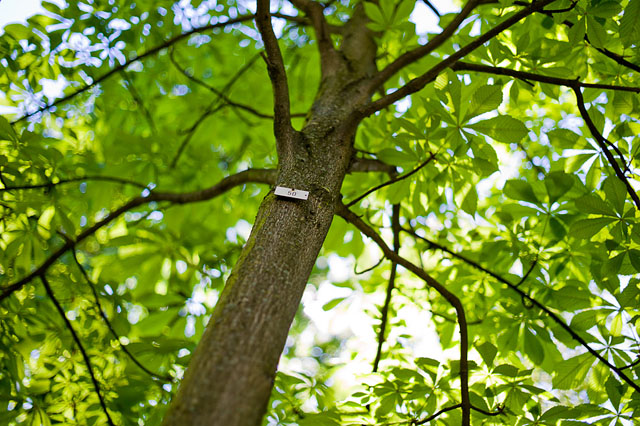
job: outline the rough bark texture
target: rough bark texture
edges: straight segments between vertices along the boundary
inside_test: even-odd
[[[308,279],[333,218],[343,180],[352,159],[352,147],[357,123],[345,121],[356,108],[369,101],[370,95],[363,83],[375,70],[375,44],[368,30],[363,27],[364,13],[359,9],[348,26],[340,52],[327,45],[323,54],[322,80],[308,120],[302,130],[279,135],[277,143],[279,159],[277,184],[309,191],[309,200],[280,199],[271,192],[262,203],[250,236],[228,281],[179,389],[164,420],[164,425],[214,425],[235,426],[260,424],[269,398],[279,358]],[[267,60],[272,72],[275,68],[273,56]],[[279,53],[271,46],[271,52]]]

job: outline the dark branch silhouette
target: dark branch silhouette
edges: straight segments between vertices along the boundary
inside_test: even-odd
[[[55,182],[51,182],[39,184],[27,185],[22,185],[8,186],[4,188],[0,188],[0,193],[15,190],[22,190],[45,189],[49,190],[54,187],[65,184],[78,182],[95,181],[102,181],[119,183],[133,186],[144,189],[148,186],[134,181],[122,178],[110,176],[89,175],[89,176],[78,177],[65,179],[61,179]]]
[[[107,423],[111,426],[115,426],[109,413],[101,391],[99,383],[96,377],[89,357],[80,339],[69,320],[66,316],[65,312],[60,303],[55,296],[49,283],[44,273],[38,276],[42,282],[46,292],[71,334],[73,339],[80,351],[89,374],[101,407],[107,419]]]
[[[275,170],[261,169],[251,169],[226,177],[215,185],[205,189],[182,193],[160,192],[152,192],[147,196],[139,196],[131,199],[120,207],[108,213],[106,217],[87,228],[72,239],[67,240],[64,245],[53,251],[42,263],[26,276],[14,283],[0,289],[0,302],[36,278],[44,274],[50,266],[54,263],[66,252],[124,213],[135,208],[153,201],[159,202],[164,201],[174,204],[186,204],[209,200],[220,195],[237,186],[247,183],[261,183],[272,184],[275,180]]]
[[[174,380],[171,376],[161,375],[153,372],[143,365],[128,349],[126,345],[122,344],[120,337],[115,330],[101,304],[99,296],[96,290],[96,284],[90,279],[86,270],[77,257],[75,246],[74,246],[71,251],[73,259],[89,287],[94,298],[95,306],[98,313],[104,322],[110,332],[119,345],[121,350],[126,354],[133,363],[152,378],[166,382],[171,382]]]
[[[346,207],[350,207],[372,193],[380,189],[409,177],[416,173],[423,168],[428,164],[435,158],[436,154],[434,153],[430,153],[428,158],[420,164],[415,168],[409,172],[391,179],[379,185],[368,190],[364,193],[353,200],[346,204]]]
[[[435,290],[448,302],[453,306],[456,312],[460,333],[460,369],[462,420],[463,425],[470,425],[470,414],[471,406],[469,398],[468,367],[468,335],[466,315],[462,304],[459,298],[448,290],[444,285],[440,283],[424,270],[406,259],[400,256],[391,249],[377,232],[343,204],[339,203],[336,207],[336,213],[348,222],[355,226],[362,233],[373,240],[380,248],[383,252],[386,258],[397,263],[410,271],[425,281],[427,285]]]
[[[383,109],[401,99],[424,88],[427,84],[435,79],[438,74],[480,46],[530,15],[541,10],[547,5],[557,0],[539,0],[508,18],[504,21],[485,33],[479,36],[473,41],[459,49],[420,76],[413,79],[403,86],[395,91],[363,107],[358,111],[354,113],[353,121],[370,115]]]
[[[389,311],[392,295],[395,285],[398,263],[393,261],[392,260],[389,280],[387,286],[385,300],[381,310],[381,314],[380,327],[377,338],[377,349],[373,364],[373,371],[377,373],[382,354],[382,347],[386,338],[386,333]],[[392,215],[393,247],[394,253],[398,254],[400,247],[400,204],[394,204],[392,207]]]
[[[514,291],[525,301],[541,310],[551,318],[554,322],[571,335],[572,338],[578,342],[593,356],[613,371],[624,381],[632,387],[635,391],[640,392],[640,385],[636,384],[633,380],[623,373],[622,369],[612,364],[604,357],[594,349],[558,315],[544,305],[522,290],[517,285],[512,283],[498,274],[482,266],[478,263],[441,245],[436,242],[421,236],[411,230],[406,228],[402,228],[403,231],[408,233],[418,239],[437,249],[447,253],[453,257],[492,277]]]

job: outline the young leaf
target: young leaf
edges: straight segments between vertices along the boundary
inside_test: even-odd
[[[625,9],[624,14],[620,21],[619,31],[621,40],[624,46],[627,47],[640,40],[640,0],[630,0]]]
[[[464,121],[468,121],[469,119],[481,114],[497,109],[502,102],[503,98],[502,87],[495,85],[486,85],[478,88],[474,93],[471,100],[471,104],[466,114]]]
[[[528,135],[528,131],[525,125],[520,121],[509,116],[502,115],[467,126],[478,132],[489,136],[497,141],[505,143],[514,143],[518,142]]]
[[[521,180],[514,179],[506,182],[503,190],[505,195],[510,198],[515,200],[526,201],[535,204],[539,204],[540,202],[534,192],[532,187],[528,182]]]
[[[598,218],[578,220],[571,225],[570,231],[570,235],[576,238],[583,239],[589,239],[599,232],[603,228],[607,225],[613,222],[616,219],[610,218]]]

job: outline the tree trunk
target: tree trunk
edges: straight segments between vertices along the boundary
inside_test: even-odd
[[[250,236],[227,283],[170,409],[164,420],[164,425],[259,425],[269,398],[279,358],[285,343],[289,328],[298,307],[308,279],[334,215],[334,208],[344,176],[349,164],[351,145],[349,136],[346,141],[335,138],[330,141],[307,141],[316,146],[324,146],[327,157],[303,162],[308,164],[302,169],[288,167],[291,173],[281,169],[278,180],[279,184],[309,191],[309,200],[282,199],[270,192],[262,203]],[[287,175],[296,176],[296,180],[289,180]],[[307,158],[304,152],[299,158]]]
[[[353,142],[358,124],[351,114],[371,99],[366,79],[375,72],[376,46],[370,33],[364,26],[367,19],[359,6],[350,22],[346,25],[340,52],[328,48],[322,55],[322,80],[309,117],[302,131],[291,130],[283,140],[277,140],[279,161],[277,185],[309,191],[308,200],[283,199],[270,192],[263,200],[249,238],[223,291],[178,391],[164,419],[164,426],[206,425],[237,426],[260,426],[270,395],[280,355],[309,277],[333,218],[343,180],[352,159]]]

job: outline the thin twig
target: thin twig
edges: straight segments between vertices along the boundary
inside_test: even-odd
[[[575,79],[569,79],[547,76],[531,72],[513,70],[508,68],[490,66],[459,61],[452,64],[450,68],[455,71],[470,71],[494,74],[497,75],[503,75],[525,80],[540,82],[572,88],[576,87],[589,88],[640,93],[640,87],[633,87],[595,83],[584,83]]]
[[[572,338],[577,341],[593,356],[613,371],[624,381],[632,387],[635,391],[640,392],[640,385],[636,384],[633,380],[624,374],[621,369],[612,364],[594,349],[577,333],[557,315],[544,305],[522,290],[515,285],[498,274],[482,266],[478,263],[441,245],[434,241],[428,239],[417,234],[411,230],[403,227],[402,230],[425,242],[431,246],[442,251],[484,273],[492,277],[517,293],[522,299],[527,301],[548,315],[554,322],[571,335]]]
[[[95,303],[96,309],[114,338],[118,343],[122,351],[130,358],[132,362],[152,378],[166,382],[172,382],[173,378],[169,376],[161,375],[153,372],[143,365],[128,349],[126,345],[122,344],[120,337],[115,330],[105,312],[100,301],[99,296],[96,290],[96,284],[90,279],[86,270],[82,264],[78,261],[75,244],[71,251],[74,260],[84,278],[91,290]]]
[[[10,187],[0,188],[0,193],[3,192],[15,190],[25,190],[40,189],[44,188],[48,190],[56,186],[69,183],[88,181],[103,181],[114,182],[134,186],[143,189],[147,188],[147,185],[126,179],[117,177],[109,176],[89,175],[91,176],[75,177],[76,178],[61,179],[56,182],[50,182],[41,184],[9,186]]]
[[[460,336],[460,372],[461,391],[462,425],[467,426],[470,424],[470,414],[471,406],[469,398],[468,355],[468,333],[466,315],[462,304],[459,298],[424,270],[414,264],[393,251],[386,243],[379,234],[343,204],[339,203],[336,207],[336,213],[360,230],[360,232],[372,239],[380,248],[388,259],[399,264],[425,281],[427,285],[435,290],[454,307],[458,320]]]
[[[385,300],[381,310],[381,318],[380,327],[377,338],[377,349],[373,364],[373,371],[377,373],[382,354],[382,347],[386,338],[386,332],[389,310],[393,291],[395,287],[395,283],[398,263],[393,261],[392,260],[390,275],[387,286]],[[400,212],[400,204],[394,204],[392,207],[392,214],[393,250],[398,255],[400,247],[400,224],[399,220]]]
[[[124,69],[122,69],[121,72],[126,82],[126,86],[133,98],[135,102],[141,109],[146,119],[153,134],[157,134],[157,128],[150,112],[146,106],[142,98],[135,87],[133,83],[133,79],[131,75]]]
[[[385,257],[381,257],[375,264],[361,271],[356,270],[357,264],[354,265],[354,274],[359,275],[361,275],[373,270],[374,269],[383,263],[385,259]]]
[[[628,192],[638,209],[640,210],[640,199],[622,170],[620,168],[617,162],[607,147],[608,146],[614,145],[604,137],[597,128],[591,118],[586,108],[582,94],[579,87],[572,87],[575,94],[578,108],[583,119],[608,161],[617,177],[625,186]],[[622,157],[623,164],[625,164],[624,159]]]
[[[114,426],[113,420],[111,418],[105,403],[103,395],[102,395],[99,383],[95,375],[90,359],[79,337],[73,327],[70,321],[66,316],[65,312],[60,303],[55,296],[49,283],[44,273],[39,276],[48,295],[72,336],[81,353],[94,387],[94,389],[97,395],[102,409],[107,418],[107,422],[110,426]]]
[[[457,50],[424,73],[420,76],[411,80],[403,86],[395,91],[381,98],[366,105],[352,114],[351,121],[358,122],[363,118],[383,109],[401,99],[424,88],[427,84],[435,79],[438,74],[488,41],[530,15],[542,9],[556,0],[538,0],[530,6],[516,13],[485,33],[479,36],[473,41]]]
[[[398,176],[387,181],[370,189],[350,202],[346,204],[347,208],[352,206],[367,196],[376,191],[387,186],[407,178],[411,176],[427,165],[435,158],[436,154],[434,153],[430,153],[429,157],[415,168],[409,172],[405,174]]]
[[[66,252],[126,212],[135,208],[153,201],[157,202],[164,201],[179,205],[210,200],[222,194],[235,187],[248,183],[259,183],[274,184],[277,171],[269,169],[250,169],[226,177],[216,184],[206,189],[182,193],[168,192],[152,192],[147,196],[139,196],[131,199],[120,207],[110,212],[102,219],[80,233],[74,238],[67,241],[59,248],[51,253],[42,263],[26,276],[14,283],[0,289],[0,303],[16,291],[22,288],[34,279],[41,275]]]
[[[255,55],[241,68],[233,76],[225,85],[222,90],[213,89],[217,97],[212,101],[206,109],[196,120],[188,130],[186,135],[173,158],[169,167],[174,168],[179,160],[183,152],[193,136],[198,127],[204,122],[204,120],[214,114],[225,106],[225,104],[221,99],[224,93],[230,91],[233,86],[246,71],[248,71],[258,58],[260,55]],[[177,62],[173,56],[173,52],[170,52],[169,58],[172,63],[180,72],[193,81],[200,81],[189,75]],[[214,89],[212,87],[202,82],[208,88]]]
[[[448,407],[446,407],[440,410],[434,414],[424,419],[420,420],[415,420],[410,423],[413,425],[421,425],[429,422],[435,419],[441,415],[449,411],[451,411],[462,407],[462,404],[458,403],[458,404]]]
[[[241,68],[225,86],[222,90],[219,90],[187,72],[187,70],[181,67],[174,58],[172,50],[169,56],[171,62],[183,75],[191,81],[203,87],[214,94],[228,105],[248,112],[259,118],[268,119],[274,119],[273,115],[261,112],[249,105],[236,102],[231,99],[225,94],[238,79],[255,61],[260,55],[256,55],[242,68]]]
[[[30,117],[48,110],[54,107],[67,102],[72,99],[96,86],[115,74],[125,69],[133,63],[155,54],[194,34],[200,33],[215,29],[224,27],[238,23],[245,22],[253,19],[255,15],[243,15],[226,21],[195,28],[187,32],[178,35],[150,49],[139,55],[136,55],[132,58],[128,60],[123,64],[116,67],[107,72],[103,75],[95,79],[90,83],[63,97],[46,106],[25,115],[13,121],[12,124],[23,121]]]

